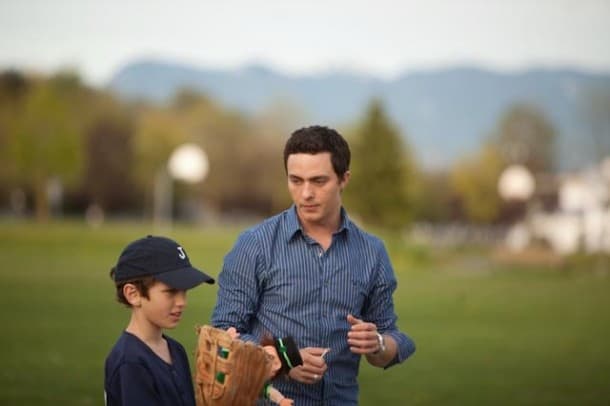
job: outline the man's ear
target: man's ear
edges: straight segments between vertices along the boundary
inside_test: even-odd
[[[134,284],[128,283],[123,286],[123,294],[130,305],[134,306],[135,307],[139,307],[141,303],[141,297],[140,293]]]
[[[340,182],[340,190],[343,191],[343,190],[347,185],[349,183],[350,175],[351,177],[351,173],[349,170],[344,173],[343,177]]]

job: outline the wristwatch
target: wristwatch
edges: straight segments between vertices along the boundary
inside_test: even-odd
[[[383,335],[378,332],[376,332],[379,347],[376,351],[371,354],[376,355],[386,350],[385,339]]]

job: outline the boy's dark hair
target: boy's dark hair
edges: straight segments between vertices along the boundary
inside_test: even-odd
[[[123,289],[126,284],[133,284],[140,294],[144,297],[148,299],[149,298],[148,293],[150,288],[156,283],[156,279],[151,276],[145,276],[147,277],[137,278],[137,279],[115,282],[116,290],[116,298],[118,302],[130,308],[132,307],[131,305],[124,295]],[[110,272],[110,277],[114,282],[114,276],[115,268],[112,268]]]
[[[287,171],[287,162],[289,155],[300,153],[315,154],[328,151],[331,155],[331,161],[333,169],[341,180],[349,169],[351,155],[347,141],[335,130],[324,126],[315,125],[299,129],[293,132],[285,144],[284,153],[284,166]]]

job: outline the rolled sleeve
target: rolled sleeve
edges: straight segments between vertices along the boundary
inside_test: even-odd
[[[396,324],[397,318],[394,308],[393,298],[393,294],[397,286],[397,281],[386,250],[382,243],[380,243],[377,269],[378,269],[375,280],[370,299],[370,306],[367,313],[367,319],[375,324],[380,333],[387,335],[393,338],[397,345],[397,353],[390,363],[385,366],[386,369],[394,365],[401,363],[411,356],[415,351],[415,344],[413,340],[403,332],[399,331]]]
[[[414,353],[416,348],[414,341],[410,337],[403,333],[397,330],[389,331],[383,333],[386,335],[388,335],[394,339],[397,344],[398,351],[396,355],[384,368],[384,370],[394,365],[402,363]]]
[[[240,334],[240,339],[246,341],[258,341],[252,334],[251,322],[258,308],[258,302],[260,294],[260,286],[258,274],[262,266],[262,259],[258,245],[252,233],[245,232],[238,239],[232,250],[225,257],[224,264],[218,278],[219,288],[216,305],[213,312],[211,321],[213,326],[225,330],[234,326]]]

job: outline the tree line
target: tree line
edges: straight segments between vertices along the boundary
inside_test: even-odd
[[[26,212],[42,222],[53,215],[52,185],[61,185],[61,211],[80,215],[93,204],[109,215],[152,216],[154,176],[164,166],[174,148],[185,142],[197,143],[206,152],[210,165],[209,176],[199,185],[175,184],[175,201],[205,206],[205,210],[218,216],[254,215],[267,216],[291,204],[286,189],[282,152],[285,139],[294,129],[290,108],[274,105],[258,115],[249,115],[226,108],[203,94],[184,88],[166,105],[121,100],[110,92],[86,86],[74,72],[62,72],[48,76],[36,76],[17,71],[0,72],[0,206],[7,212],[18,191],[23,197]],[[501,222],[515,210],[509,203],[501,201],[496,190],[501,170],[514,163],[525,165],[538,177],[554,171],[556,132],[544,113],[534,106],[517,104],[505,112],[478,151],[443,170],[433,171],[423,167],[408,142],[409,134],[402,134],[389,117],[381,100],[372,100],[359,119],[338,128],[352,146],[352,179],[345,193],[345,204],[359,220],[376,226],[401,229],[415,221],[438,222],[456,221],[486,223]]]

